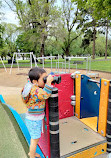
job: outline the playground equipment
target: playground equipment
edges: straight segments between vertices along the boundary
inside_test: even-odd
[[[87,73],[85,74],[88,75],[90,78],[90,76],[94,76],[96,80],[96,77],[99,77],[99,73],[98,73],[93,72],[92,74],[91,69],[91,56],[89,59],[89,69]]]
[[[44,68],[44,59],[51,59],[51,73],[52,71],[52,59],[56,57],[57,56],[52,56],[52,55],[44,57],[44,55],[42,55],[42,57],[35,58],[38,60],[41,59],[43,64],[43,70]]]
[[[29,133],[25,124],[18,113],[13,109],[14,108],[7,104],[6,104],[1,94],[0,97],[0,115],[2,118],[0,122],[0,128],[1,126],[0,132],[0,136],[2,144],[2,146],[0,146],[0,157],[20,158],[21,157],[28,158],[29,149],[30,141],[30,137]],[[41,151],[39,147],[37,147],[37,152],[43,157],[41,158],[45,158]]]
[[[92,74],[91,69],[91,56],[86,56],[88,57],[66,57],[64,58],[69,60],[69,65],[72,65],[70,63],[71,59],[85,59],[86,61],[86,75],[90,77],[90,76],[95,77],[96,80],[96,77],[99,77],[99,73],[98,73],[93,72]],[[82,61],[76,61],[78,63]],[[76,66],[76,70],[77,72],[77,68]],[[69,72],[70,72],[70,71],[69,70]]]
[[[0,58],[0,59],[5,70],[7,72],[5,65],[1,57]]]
[[[70,64],[70,59],[68,63],[67,64],[66,59],[67,59],[65,55],[64,59],[65,57],[65,62],[61,62],[59,61],[60,57],[59,53],[58,56],[58,62],[56,62],[56,69],[55,73],[58,74],[70,73],[70,66],[73,64]],[[76,72],[77,70],[77,63],[72,65],[74,66],[75,64],[76,68]],[[60,72],[60,63],[62,65],[61,69],[63,70]],[[68,64],[68,72],[66,72],[66,68]]]
[[[35,62],[35,66],[37,66],[36,59],[33,53],[34,52],[24,53],[16,53],[16,51],[13,55],[12,62],[10,70],[10,74],[11,74],[14,60],[15,56],[16,58],[18,69],[19,72],[19,67],[18,56],[21,55],[25,55],[29,54],[30,55],[30,59],[31,69],[32,67],[32,56]]]
[[[91,158],[96,157],[107,152],[111,154],[111,81],[104,79],[100,79],[100,81],[96,81],[85,75],[79,74],[61,74],[61,84],[55,84],[52,93],[51,97],[47,100],[46,105],[46,116],[44,120],[42,136],[39,143],[39,148],[37,148],[37,152],[39,152],[42,158],[83,158]],[[7,111],[11,111],[11,115],[16,119],[25,137],[26,141],[29,146],[30,140],[30,136],[27,129],[25,125],[15,110],[5,104],[1,105],[7,107]],[[19,119],[22,122],[18,122]]]
[[[69,62],[66,62],[66,57],[64,62],[60,62],[60,58],[61,58],[59,54],[57,55],[59,56],[52,56],[52,55],[44,57],[44,55],[41,56],[43,57],[39,57],[35,58],[38,60],[42,60],[43,67],[42,65],[43,69],[44,67],[44,60],[47,59],[51,59],[51,65],[50,69],[51,67],[51,72],[53,72],[52,68],[53,70],[53,63],[54,63],[52,59],[57,57],[58,59],[58,61],[56,63],[56,71],[54,71],[55,74],[59,74],[70,73],[70,67],[72,64],[71,65],[69,60]],[[76,66],[76,72],[77,70],[77,64],[73,64],[73,66]],[[67,70],[66,66],[67,67],[68,64],[68,72]],[[62,71],[59,70],[62,69]],[[61,66],[62,64],[62,68]]]
[[[86,59],[86,74],[88,70],[88,66],[89,58],[91,57],[66,57],[64,58],[69,60],[69,64],[72,58],[73,59]]]

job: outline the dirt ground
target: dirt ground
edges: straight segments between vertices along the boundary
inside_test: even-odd
[[[27,77],[28,71],[31,69],[29,68],[21,68],[18,72],[18,69],[13,67],[11,75],[9,72],[10,72],[10,68],[9,70],[8,68],[6,73],[4,69],[0,69],[0,93],[3,97],[6,103],[12,106],[16,110],[17,110],[18,113],[22,113],[26,112],[26,108],[22,101],[21,96],[20,94],[23,87],[26,83],[27,81],[28,75]],[[96,73],[98,75],[99,73],[99,77],[95,79],[97,79],[98,80],[100,80],[100,78],[104,78],[110,80],[111,80],[111,73],[96,72],[92,71],[92,73]],[[86,71],[84,70],[77,70],[82,74],[86,74]],[[70,72],[71,73],[75,72],[76,71],[75,69],[71,69]],[[50,69],[46,69],[47,73],[50,73],[51,70]],[[93,78],[94,80],[95,78],[95,76],[94,75]],[[55,71],[53,68],[53,72]]]

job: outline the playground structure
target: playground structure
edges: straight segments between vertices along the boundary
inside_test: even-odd
[[[74,59],[85,59],[86,61],[86,75],[89,76],[95,77],[96,80],[96,77],[99,77],[99,73],[91,72],[91,58],[90,56],[84,57],[72,57],[74,56],[70,57],[70,56],[68,57],[64,56],[64,58],[65,60],[61,62],[61,60],[60,62],[61,57],[58,53],[58,56],[52,56],[52,55],[45,57],[42,55],[42,57],[35,58],[38,60],[41,59],[42,61],[43,67],[44,69],[44,60],[47,59],[51,59],[51,65],[50,69],[51,67],[51,72],[53,72],[53,62],[52,59],[56,57],[58,58],[58,61],[56,63],[56,70],[54,72],[56,74],[61,74],[70,73],[70,71],[71,65],[75,66],[76,72],[77,70],[77,64],[79,63],[83,63],[83,61],[75,61],[78,63],[73,64],[75,63],[71,64],[71,60]],[[61,69],[62,71],[59,70]],[[68,59],[68,63],[67,61]]]
[[[95,76],[95,80],[97,76],[98,77],[99,77],[99,73],[92,73],[91,70],[91,56],[89,59],[89,69],[86,75],[88,75],[90,77],[91,76]]]
[[[69,61],[69,66],[70,64],[71,59],[85,59],[86,61],[86,75],[90,77],[90,76],[95,77],[96,80],[96,77],[99,77],[99,73],[92,73],[91,70],[91,56],[86,56],[88,57],[65,57],[65,61],[67,58]],[[80,62],[82,61],[78,61],[76,62]],[[76,65],[76,69],[77,71],[77,67]],[[70,74],[70,71],[69,72]]]
[[[52,55],[44,57],[44,55],[42,55],[42,57],[35,58],[38,60],[41,59],[43,64],[43,70],[44,68],[44,60],[47,59],[51,59],[51,73],[52,71],[52,59],[56,57],[57,56],[52,56]]]
[[[77,72],[77,63],[73,64],[70,63],[71,59],[86,59],[86,74],[90,72],[90,76],[91,74],[90,70],[91,72],[91,57],[68,57],[64,56],[64,58],[65,60],[61,62],[61,60],[60,62],[61,57],[58,53],[58,56],[52,56],[52,55],[44,57],[44,55],[42,55],[42,57],[35,58],[38,60],[41,59],[42,61],[43,67],[44,69],[44,60],[47,59],[51,59],[51,65],[50,69],[51,67],[51,72],[53,72],[53,65],[54,61],[53,63],[52,59],[57,57],[58,61],[54,63],[56,63],[56,71],[54,71],[54,73],[59,74],[61,74],[70,73],[70,69],[71,65],[75,66]],[[62,69],[62,71],[59,70]],[[95,75],[95,73],[92,74]],[[67,61],[68,58],[68,63]],[[80,60],[79,62],[81,62]],[[68,67],[67,66],[68,64]],[[67,70],[68,69],[68,72]]]
[[[79,158],[90,158],[95,157],[106,152],[111,152],[111,93],[111,81],[103,79],[99,81],[92,80],[92,79],[84,75],[78,74],[61,74],[61,84],[55,84],[51,97],[47,100],[46,105],[46,115],[43,128],[44,132],[41,138],[39,143],[39,147],[37,148],[37,152],[39,152],[42,158],[74,158],[72,157]],[[30,136],[26,127],[23,121],[18,113],[10,106],[6,104],[1,95],[1,99],[2,103],[1,106],[7,113],[10,117],[10,119],[16,119],[15,124],[20,127],[21,131],[21,136],[24,141],[23,141],[22,145],[27,154],[28,150],[28,147],[30,143]],[[91,126],[91,122],[93,123],[93,127],[87,127],[89,123]]]
[[[70,59],[67,63],[66,61],[67,57],[65,55],[64,59],[65,57],[65,62],[61,62],[59,61],[60,57],[59,53],[58,55],[58,62],[56,62],[56,69],[55,73],[59,74],[70,73],[70,66],[73,64],[70,64]],[[59,68],[60,70],[60,64],[62,64],[62,71],[60,72]],[[72,65],[75,66],[76,66],[76,72],[77,70],[77,63]],[[68,64],[68,72],[66,71],[66,67]]]
[[[12,62],[10,70],[10,75],[12,73],[12,69],[14,61],[15,56],[16,58],[18,69],[19,72],[19,64],[18,59],[18,55],[28,55],[26,54],[30,55],[30,59],[31,69],[32,67],[32,57],[33,57],[35,64],[35,68],[37,66],[36,59],[33,53],[34,52],[24,53],[16,53],[16,51],[13,55]]]
[[[35,63],[35,67],[39,67],[38,66],[36,61],[38,60],[42,60],[42,64],[43,66],[41,67],[45,68],[45,59],[50,59],[51,61],[50,64],[51,62],[50,68],[52,73],[53,72],[56,74],[61,74],[70,73],[70,71],[71,65],[75,66],[76,72],[77,70],[77,64],[79,63],[83,63],[83,61],[74,61],[78,63],[72,64],[71,63],[71,59],[85,59],[86,61],[86,75],[90,77],[90,76],[95,77],[96,80],[96,77],[99,77],[99,73],[91,72],[91,57],[68,57],[64,56],[64,58],[65,60],[61,62],[60,59],[61,57],[58,53],[58,56],[54,56],[50,55],[51,56],[46,56],[42,55],[42,57],[38,57],[36,58],[33,53],[34,52],[24,53],[16,53],[16,51],[13,55],[11,66],[9,74],[10,73],[11,75],[14,61],[15,57],[16,59],[18,68],[18,72],[20,68],[19,67],[19,63],[18,56],[22,55],[27,56],[25,55],[30,55],[30,64],[32,69],[32,58],[33,58]],[[53,62],[54,64],[53,60],[51,59],[55,59],[53,58],[58,58],[58,60],[56,63],[55,61],[56,65],[56,69],[57,70],[53,71]],[[1,58],[0,58],[4,67],[5,71],[7,72],[6,68]],[[68,59],[68,63],[67,61]],[[61,70],[63,71],[60,71]]]

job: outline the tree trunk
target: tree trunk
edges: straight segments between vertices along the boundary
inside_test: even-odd
[[[42,40],[40,52],[40,56],[42,57],[44,55],[45,45],[45,41],[47,37],[44,36],[46,35],[43,35]],[[41,58],[40,62],[42,64],[43,64],[43,60]]]
[[[45,43],[45,42],[47,38],[44,33],[42,36],[41,48],[40,51],[40,56],[44,55]]]
[[[40,56],[44,55],[45,43],[45,42],[47,38],[47,34],[42,32],[42,41],[41,45]],[[49,12],[49,6],[46,6],[45,9],[45,18],[48,16]],[[46,30],[44,31],[47,31],[47,23],[46,25],[47,21],[48,20],[44,19],[44,23],[43,26],[45,27],[42,27]],[[46,0],[46,4],[50,3],[49,2],[49,0]]]
[[[24,61],[24,53],[22,56],[22,57]]]
[[[41,44],[40,56],[44,55],[44,43]]]
[[[66,56],[69,56],[70,55],[69,51],[69,47],[67,47],[65,51]]]
[[[93,36],[93,57],[91,58],[95,59],[95,46],[96,34],[96,30],[94,25]]]
[[[108,35],[108,19],[106,25],[107,25],[106,28],[106,42],[105,55],[105,59],[107,59],[107,47]]]

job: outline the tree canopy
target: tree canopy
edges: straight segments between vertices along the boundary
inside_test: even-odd
[[[95,55],[104,56],[105,54],[105,59],[109,55],[111,55],[109,49],[110,51],[110,44],[109,46],[110,39],[108,35],[109,33],[111,21],[111,4],[110,0],[61,0],[61,5],[59,6],[57,5],[56,0],[5,0],[6,4],[8,4],[11,9],[17,14],[19,21],[19,26],[12,24],[1,23],[0,28],[0,43],[1,47],[0,49],[0,53],[5,56],[6,53],[12,57],[14,51],[29,52],[33,52],[36,56],[40,56],[50,54],[56,55],[54,54],[76,55],[80,55],[89,54],[95,59]],[[105,40],[104,44],[104,49],[99,49],[99,46],[102,42],[103,36]],[[0,5],[1,7],[1,2]]]

